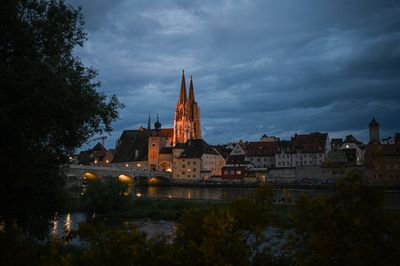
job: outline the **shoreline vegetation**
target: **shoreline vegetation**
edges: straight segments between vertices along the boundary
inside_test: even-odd
[[[43,242],[20,234],[13,228],[0,236],[0,242],[3,254],[9,254],[13,251],[18,251],[21,256],[6,257],[7,265],[23,265],[30,261],[37,265],[113,265],[117,262],[124,265],[308,265],[350,265],[387,265],[396,265],[400,258],[400,212],[382,209],[383,191],[363,184],[359,175],[355,174],[342,179],[336,186],[333,195],[311,196],[306,193],[292,204],[285,203],[275,204],[273,187],[269,185],[261,185],[251,195],[233,200],[206,200],[158,199],[138,197],[128,193],[128,184],[122,183],[115,179],[98,180],[90,181],[83,195],[76,191],[69,191],[70,206],[65,206],[65,210],[72,208],[87,215],[87,220],[79,224],[79,228],[59,238],[55,237]],[[131,221],[144,219],[175,222],[176,226],[172,235],[159,235],[149,236]],[[331,250],[335,250],[337,263],[323,264],[331,259]],[[71,241],[80,241],[80,245],[74,245]],[[13,243],[12,247],[6,243]]]
[[[254,195],[241,196],[236,199],[229,200],[223,199],[194,199],[176,198],[154,197],[138,197],[130,193],[124,203],[119,208],[115,205],[119,202],[113,202],[109,208],[102,208],[106,205],[101,201],[112,201],[115,195],[110,195],[106,196],[99,190],[106,189],[108,182],[96,181],[96,183],[105,185],[93,189],[92,192],[96,195],[103,194],[103,196],[92,199],[92,203],[88,203],[88,200],[80,195],[80,190],[71,190],[67,191],[68,199],[64,208],[59,214],[65,214],[71,212],[77,212],[96,213],[96,216],[100,219],[106,218],[106,220],[132,220],[141,219],[178,221],[182,216],[184,212],[191,209],[206,210],[210,208],[215,207],[226,209],[233,203],[237,201],[252,199],[255,195],[257,187],[254,187]],[[273,216],[279,220],[281,224],[288,226],[289,216],[294,212],[296,204],[294,200],[288,199],[281,201],[271,201]],[[386,213],[390,213],[397,216],[400,222],[400,209],[383,207]],[[126,192],[127,184],[119,183],[120,189]],[[270,186],[272,192],[283,188],[274,186]],[[335,187],[331,187],[331,191],[336,191]],[[110,182],[114,183],[115,180]],[[380,189],[375,187],[374,189]]]
[[[241,188],[256,188],[262,185],[272,185],[274,189],[295,189],[314,190],[318,189],[325,190],[330,190],[335,189],[335,184],[304,184],[282,183],[271,183],[249,182],[250,183],[242,182],[236,182],[214,183],[197,183],[193,182],[189,183],[181,182],[172,182],[168,183],[155,183],[151,184],[145,183],[135,183],[134,186],[139,187],[152,187],[150,186],[159,187],[202,187]],[[390,186],[382,184],[367,184],[368,186],[386,191],[400,191],[400,185],[394,185]]]

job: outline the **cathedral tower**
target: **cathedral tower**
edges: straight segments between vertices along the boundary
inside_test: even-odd
[[[369,142],[379,142],[380,138],[380,136],[379,123],[373,118],[369,124]]]
[[[190,78],[189,97],[187,97],[186,91],[186,87],[185,74],[183,70],[179,99],[177,103],[176,108],[174,119],[174,132],[173,143],[174,147],[177,143],[185,143],[191,139],[201,139],[200,113],[198,104],[195,100],[193,81],[191,76]]]

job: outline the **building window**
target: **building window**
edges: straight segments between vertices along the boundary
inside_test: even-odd
[[[196,168],[193,168],[194,173],[196,170]]]

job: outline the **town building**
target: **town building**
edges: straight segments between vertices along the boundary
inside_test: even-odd
[[[226,158],[226,163],[222,170],[222,180],[243,180],[248,172],[252,166],[250,162],[246,160],[246,153],[245,148],[246,146],[242,140],[238,142],[229,144],[225,147],[231,151]]]
[[[359,141],[353,136],[351,135],[347,135],[345,139],[342,144],[341,144],[339,149],[345,152],[347,159],[347,160],[349,164],[362,165],[364,164],[364,156],[366,145]]]
[[[393,184],[400,185],[400,133],[397,133],[393,144],[383,144],[376,142],[370,142],[367,146],[365,154],[366,174],[370,182],[386,183],[384,184],[393,185]]]
[[[278,150],[278,141],[260,141],[258,142],[250,142],[246,147],[246,160],[250,162],[254,168],[260,168],[267,169],[275,167],[275,155]]]
[[[153,131],[142,127],[137,130],[124,130],[118,140],[116,148],[116,152],[113,160],[111,165],[117,167],[124,167],[137,169],[142,170],[148,170],[148,138],[152,135]]]
[[[115,151],[114,149],[106,149],[101,143],[97,143],[94,147],[88,150],[80,152],[75,163],[85,165],[98,166],[102,166],[106,167],[111,165],[110,164],[113,159]],[[72,156],[71,159],[73,158]]]
[[[222,169],[225,164],[225,159],[219,154],[217,150],[208,144],[202,139],[192,139],[183,144],[176,145],[173,149],[173,177],[174,181],[196,181],[209,180],[213,176],[222,176]]]
[[[277,152],[275,155],[275,167],[278,168],[291,168],[292,166],[292,146],[291,141],[283,140],[278,142],[278,147]]]
[[[260,139],[261,142],[278,142],[279,140],[280,139],[274,136],[267,136],[265,133]]]
[[[330,150],[330,144],[328,136],[328,133],[323,133],[315,132],[317,133],[303,134],[296,134],[291,140],[292,149],[291,147],[292,155],[292,166],[294,167],[306,165],[322,165],[326,158],[327,154]]]

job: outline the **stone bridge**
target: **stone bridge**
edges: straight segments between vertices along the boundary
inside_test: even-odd
[[[99,178],[101,179],[109,177],[114,177],[119,179],[124,182],[132,183],[140,180],[144,180],[148,181],[153,178],[157,178],[166,179],[169,181],[171,180],[171,173],[165,172],[147,171],[124,167],[105,167],[99,166],[77,165],[72,165],[65,166],[63,169],[64,174],[68,177],[82,177],[86,179],[95,179]]]

